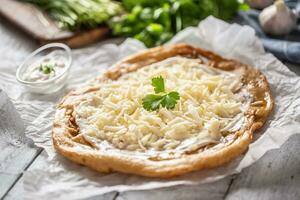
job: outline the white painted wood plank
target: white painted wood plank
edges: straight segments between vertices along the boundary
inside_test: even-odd
[[[23,196],[23,178],[21,177],[18,181],[13,187],[7,194],[3,199],[4,200],[21,200]]]
[[[21,177],[11,190],[8,192],[4,199],[5,200],[17,200],[22,199],[23,195],[23,177]],[[28,168],[29,171],[31,169],[45,167],[46,159],[44,156],[38,156]],[[94,198],[90,198],[87,200],[112,200],[116,197],[117,193],[116,192],[112,192],[103,195],[92,197]]]
[[[0,195],[1,195],[0,197],[3,197],[4,195],[9,189],[13,184],[18,177],[20,175],[16,174],[10,174],[0,173],[0,180],[1,178],[0,185]]]
[[[223,199],[226,192],[231,181],[232,177],[229,177],[213,183],[191,186],[179,186],[168,188],[157,189],[153,190],[137,191],[132,191],[120,193],[115,200],[161,200],[159,199],[168,200],[200,200],[198,199],[205,200],[219,200]]]
[[[20,176],[22,171],[28,166],[33,158],[37,155],[39,150],[37,149],[29,148],[25,145],[20,148],[16,149],[10,149],[10,151],[7,151],[9,156],[4,159],[5,160],[0,160],[1,163],[6,164],[8,164],[6,166],[2,166],[0,170],[0,198],[5,194]],[[15,170],[19,170],[15,172],[8,172],[10,171],[9,166],[14,166]]]
[[[37,148],[33,147],[24,136],[24,129],[20,128],[17,130],[11,129],[13,128],[3,125],[9,123],[13,126],[18,121],[13,118],[8,118],[8,116],[1,117],[0,134],[0,147],[1,151],[0,156],[0,199],[4,193],[5,194],[22,172],[36,155],[41,151]],[[10,69],[15,70],[17,66],[29,52],[31,52],[35,45],[32,41],[22,34],[18,33],[13,27],[8,26],[4,20],[0,19],[0,61],[0,67],[5,67]],[[0,85],[1,89],[6,86]],[[2,108],[2,114],[5,114],[3,110]],[[7,106],[8,105],[4,105],[4,109]],[[17,126],[21,127],[20,125]]]
[[[24,136],[25,129],[22,120],[17,112],[14,107],[12,103],[4,92],[0,90],[0,147],[1,151],[0,158],[0,197],[4,195],[13,184],[20,175],[25,168],[29,165],[34,157],[38,154],[40,150],[38,148],[34,148],[28,139]]]
[[[5,197],[3,200],[22,200],[23,198],[23,177],[20,178],[20,179],[9,192]],[[100,196],[97,196],[92,198],[86,199],[89,200],[114,200],[117,194],[116,192],[112,192],[112,193],[105,194]]]
[[[288,140],[281,148],[268,153],[256,163],[243,171],[234,181],[225,200],[258,200],[262,199],[283,200],[293,200],[300,199],[300,135],[295,135]]]
[[[114,200],[114,199],[121,200],[125,200],[129,199],[138,200],[148,199],[151,200],[155,200],[163,198],[165,200],[187,199],[188,200],[199,199],[200,196],[202,200],[203,199],[208,199],[217,200],[222,199],[226,193],[228,186],[231,181],[232,177],[228,177],[217,182],[207,184],[191,186],[179,186],[175,187],[152,190],[138,191],[133,191],[121,193],[112,192],[107,194],[94,197],[88,199],[91,200],[101,199]],[[5,199],[6,200],[11,200],[20,199],[22,196],[23,188],[22,183],[23,185],[23,178],[21,178],[14,187],[10,190]],[[44,156],[40,156],[29,166],[28,170],[36,168],[40,168],[44,166],[46,161]]]

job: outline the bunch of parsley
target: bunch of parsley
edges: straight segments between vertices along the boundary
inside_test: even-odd
[[[146,46],[150,47],[160,45],[172,38],[174,34],[186,27],[196,25],[203,19],[210,15],[226,20],[230,20],[239,8],[244,8],[245,4],[239,3],[239,0],[150,0],[123,0],[122,3],[128,13],[120,17],[114,18],[110,24],[114,34],[117,35],[121,35],[133,37],[145,43]]]

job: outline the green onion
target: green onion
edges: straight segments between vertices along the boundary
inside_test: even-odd
[[[88,29],[97,27],[101,24],[105,23],[112,17],[121,13],[122,9],[120,3],[108,0],[24,0],[31,3],[36,5],[46,12],[57,21],[58,25],[62,28],[71,30],[75,31],[81,29]]]

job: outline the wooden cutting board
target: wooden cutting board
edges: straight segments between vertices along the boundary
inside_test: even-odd
[[[91,30],[78,32],[74,32],[62,30],[56,25],[52,19],[43,12],[36,7],[31,4],[15,0],[0,0],[0,15],[15,25],[29,35],[35,39],[41,44],[44,44],[54,42],[60,42],[64,43],[73,48],[75,48],[90,44],[96,41],[106,38],[109,32],[109,28],[105,26],[102,26]]]

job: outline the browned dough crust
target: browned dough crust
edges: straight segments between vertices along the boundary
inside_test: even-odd
[[[230,161],[246,151],[252,139],[252,134],[264,124],[273,107],[274,102],[271,93],[266,77],[258,70],[234,60],[225,59],[211,52],[185,44],[175,44],[177,45],[163,46],[150,49],[126,58],[116,64],[103,75],[99,77],[87,87],[70,92],[58,105],[53,127],[52,138],[55,149],[62,155],[75,162],[89,167],[100,172],[109,172],[116,171],[150,177],[157,177],[166,178],[181,175],[193,171],[220,166]],[[80,100],[81,95],[94,91],[101,87],[101,83],[108,79],[118,79],[122,74],[137,70],[139,68],[174,56],[181,56],[191,58],[197,58],[213,67],[229,71],[240,69],[244,70],[242,81],[243,85],[252,96],[252,103],[246,113],[247,123],[242,129],[227,137],[223,142],[223,147],[214,149],[212,144],[189,154],[185,154],[178,158],[165,160],[160,159],[136,158],[129,155],[118,155],[102,152],[93,147],[83,138],[77,125],[73,111],[74,107]]]

